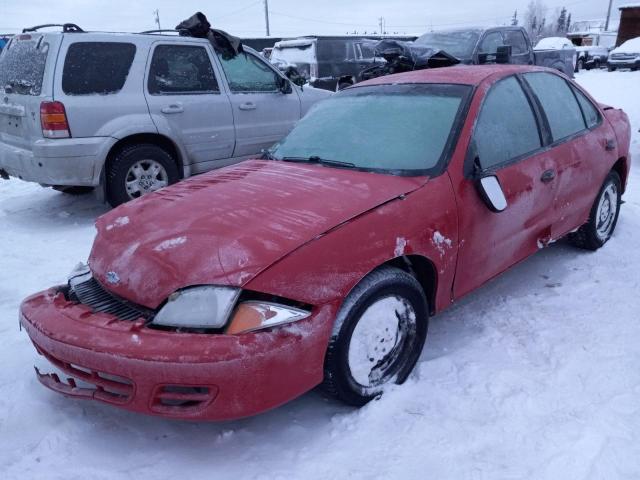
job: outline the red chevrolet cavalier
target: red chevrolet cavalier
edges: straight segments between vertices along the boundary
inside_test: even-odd
[[[27,298],[21,306],[21,322],[37,349],[53,366],[37,376],[44,385],[67,396],[94,399],[137,412],[191,419],[222,420],[248,416],[276,407],[322,383],[329,393],[350,404],[362,405],[380,393],[385,384],[404,382],[417,362],[426,339],[428,318],[557,238],[566,236],[579,247],[594,250],[606,244],[614,231],[629,169],[630,126],[624,112],[596,103],[581,87],[557,72],[534,67],[479,66],[436,69],[380,78],[348,89],[317,105],[264,159],[249,161],[193,178],[117,208],[97,220],[98,233],[86,269],[75,270],[68,283]]]

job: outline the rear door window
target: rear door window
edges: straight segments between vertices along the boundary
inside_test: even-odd
[[[155,48],[149,73],[148,86],[149,93],[154,95],[219,93],[219,86],[208,54],[204,47],[196,46],[172,45],[160,45]]]
[[[530,104],[516,77],[509,77],[496,83],[489,92],[482,106],[473,135],[481,167],[487,169],[505,163],[541,148],[541,140],[536,119]]]
[[[123,88],[130,70],[136,51],[135,45],[130,43],[106,42],[76,42],[69,46],[64,64],[62,80],[62,89],[65,94],[70,95],[115,94]]]
[[[576,88],[572,86],[572,89],[576,95],[581,108],[588,128],[591,128],[599,124],[600,120],[600,115],[597,109],[589,99],[581,92]]]
[[[542,105],[547,118],[554,142],[560,140],[583,130],[586,128],[584,119],[576,98],[568,84],[564,79],[554,74],[538,72],[523,75]]]
[[[12,93],[27,95],[40,95],[49,48],[49,44],[41,37],[32,37],[28,35],[20,35],[11,41],[2,51],[0,55],[0,89],[9,89]],[[20,37],[28,37],[28,39],[20,39]]]

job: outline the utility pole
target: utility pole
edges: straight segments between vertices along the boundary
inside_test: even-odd
[[[383,35],[384,33],[384,17],[379,17],[378,22],[379,20],[379,29],[380,35]]]
[[[607,31],[609,30],[610,16],[611,16],[612,2],[614,0],[609,0],[609,4],[607,14],[605,25],[605,29],[603,30]]]
[[[264,0],[265,14],[266,34],[268,38],[270,35],[269,17],[269,13],[268,0]]]
[[[159,31],[160,29],[161,31],[161,26],[160,22],[159,11],[157,8],[155,11],[154,9],[155,21],[157,25]]]

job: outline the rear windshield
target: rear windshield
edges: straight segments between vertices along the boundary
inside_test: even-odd
[[[271,58],[271,62],[275,64],[289,65],[294,64],[307,64],[314,63],[315,59],[315,51],[313,43],[308,43],[306,44],[301,44],[293,46],[276,46],[272,51]]]
[[[460,115],[471,87],[460,85],[413,85],[407,84],[352,88],[316,104],[288,135],[269,152],[271,158],[278,160],[313,161],[319,159],[349,164],[354,168],[406,175],[428,174],[436,170],[447,155],[447,147],[455,136],[457,129],[457,119]]]
[[[49,49],[49,45],[41,36],[34,38],[29,35],[29,39],[20,40],[14,39],[0,52],[0,89],[9,90],[14,93],[26,95],[40,95],[41,91],[46,61]]]
[[[70,45],[66,56],[63,70],[62,85],[63,92],[68,95],[112,94],[118,92],[123,88],[135,55],[136,49],[135,45],[128,43],[104,42],[78,42]]]
[[[447,31],[427,33],[415,40],[415,44],[443,51],[460,59],[470,58],[473,54],[474,48],[480,37],[481,32],[478,30],[455,30],[453,31]]]

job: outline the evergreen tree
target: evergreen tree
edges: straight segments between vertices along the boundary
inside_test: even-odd
[[[567,18],[565,26],[565,31],[567,31],[568,32],[571,25],[571,13],[569,13],[567,17]]]
[[[559,33],[563,33],[567,30],[566,29],[567,11],[565,7],[562,7],[559,17],[558,16],[556,31]]]
[[[511,20],[511,24],[512,26],[516,26],[518,25],[517,10],[517,8],[514,12],[514,13]]]

